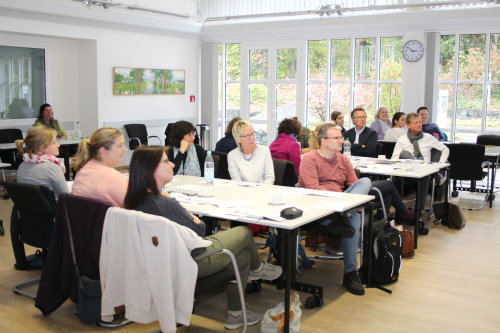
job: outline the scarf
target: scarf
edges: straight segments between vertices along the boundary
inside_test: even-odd
[[[66,172],[66,170],[64,165],[59,158],[56,157],[52,155],[41,154],[43,155],[32,154],[32,157],[30,158],[28,153],[23,154],[23,161],[29,163],[34,163],[36,164],[41,163],[50,162],[54,163],[60,167],[64,175]]]
[[[184,175],[201,176],[201,171],[200,166],[197,155],[195,145],[190,145],[187,151],[187,155],[185,159],[181,164],[177,173],[177,174]],[[179,148],[174,147],[174,159],[179,152]]]
[[[412,155],[418,159],[423,159],[423,155],[422,155],[419,147],[418,140],[422,139],[423,137],[423,133],[422,131],[420,132],[415,136],[411,134],[411,131],[408,131],[407,134],[409,141],[413,144],[414,150],[414,154]]]

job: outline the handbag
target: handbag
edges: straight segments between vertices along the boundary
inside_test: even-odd
[[[83,322],[88,323],[95,323],[99,321],[101,316],[101,288],[100,281],[96,280],[80,275],[80,273],[76,257],[72,233],[71,225],[67,209],[66,202],[64,202],[65,220],[68,230],[72,258],[78,285],[78,299],[77,310],[79,319]]]
[[[264,315],[261,322],[261,333],[279,333],[283,332],[284,327],[285,315],[285,309],[284,302],[281,302],[272,308],[267,310]],[[301,305],[299,295],[296,291],[291,294],[290,316],[289,327],[289,332],[294,333],[298,333],[300,330],[300,320],[302,312],[300,305]]]
[[[408,258],[412,258],[415,254],[414,247],[414,234],[413,230],[409,229],[404,229],[406,230],[400,230],[400,232],[402,240],[402,257],[406,259]]]

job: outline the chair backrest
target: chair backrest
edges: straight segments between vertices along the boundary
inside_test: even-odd
[[[485,146],[476,144],[466,143],[453,143],[447,145],[450,151],[448,160],[450,164],[450,169],[449,178],[456,180],[481,180],[483,177],[483,170],[482,165],[484,158],[485,150]]]
[[[129,148],[132,150],[139,146],[137,139],[139,139],[141,145],[148,145],[148,136],[147,129],[145,125],[146,124],[126,124],[124,126],[129,137]]]
[[[215,170],[216,170],[215,174],[217,178],[231,180],[228,170],[227,153],[215,151],[212,151],[212,155],[215,156],[213,157],[218,156],[219,160],[218,165]]]
[[[379,144],[382,144],[381,153],[380,151],[379,155],[385,155],[387,159],[391,159],[392,157],[392,156],[396,142],[386,141],[380,141]]]
[[[22,140],[23,138],[22,132],[20,129],[14,128],[9,128],[7,129],[0,129],[0,143],[12,143],[16,141],[17,140]]]
[[[376,152],[376,156],[374,157],[379,157],[377,156],[382,154],[383,147],[383,143],[381,142],[377,142]]]
[[[477,138],[477,144],[486,145],[491,145],[500,146],[500,135],[479,135]]]
[[[42,248],[48,248],[52,232],[57,204],[53,193],[47,188],[43,186],[11,182],[1,181],[0,185],[4,186],[12,200],[14,204],[12,212],[11,230],[12,237],[32,246]],[[13,231],[12,224],[15,224]]]
[[[294,164],[287,160],[273,159],[273,163],[275,175],[275,180],[274,185],[278,185],[285,186],[294,187],[298,180],[295,170]]]

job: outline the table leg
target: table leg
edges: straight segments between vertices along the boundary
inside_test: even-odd
[[[414,248],[417,249],[418,245],[418,234],[419,230],[420,220],[421,200],[421,183],[423,179],[424,178],[418,178],[417,181],[416,199],[415,206],[415,216],[414,237]]]
[[[285,276],[285,314],[284,333],[289,333],[290,308],[290,294],[291,290],[292,268],[292,241],[295,241],[292,238],[292,232],[289,230],[285,230],[286,244],[285,258],[284,262],[285,262],[284,272]]]
[[[497,156],[493,161],[491,165],[492,169],[491,174],[491,184],[489,198],[489,207],[492,208],[492,206],[494,194],[495,185],[496,171],[497,166],[499,157]]]

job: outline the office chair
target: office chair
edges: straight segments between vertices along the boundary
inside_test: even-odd
[[[228,170],[227,153],[215,151],[211,151],[213,156],[218,156],[219,160],[219,163],[216,169],[216,178],[225,179],[231,180]]]
[[[485,193],[485,197],[480,207],[468,208],[472,210],[478,210],[482,209],[488,200],[490,183],[489,178],[489,173],[483,170],[484,165],[483,162],[484,160],[485,146],[480,144],[461,143],[447,144],[450,151],[449,159],[450,167],[449,177],[453,182],[452,197],[458,197],[458,191],[464,191]],[[487,177],[486,185],[486,189],[478,189],[475,183]],[[462,181],[469,181],[469,187],[467,184],[463,184]],[[456,185],[458,181],[460,181],[460,186]]]
[[[26,259],[24,244],[43,249],[42,250],[43,257],[45,258],[50,243],[57,204],[53,192],[43,186],[3,181],[0,184],[5,187],[14,204],[11,216],[11,226],[10,230],[13,250],[16,261],[16,267],[25,268],[29,265]],[[35,295],[22,291],[26,287],[37,284],[40,280],[39,278],[19,284],[12,289],[14,293],[29,297],[35,300]]]
[[[273,159],[273,164],[275,175],[275,180],[274,185],[293,187],[297,184],[298,180],[296,173],[295,168],[293,163],[287,160]]]
[[[396,142],[386,141],[380,141],[378,142],[382,144],[382,148],[380,153],[381,155],[385,155],[387,159],[391,159],[392,157],[392,156]]]
[[[17,149],[12,150],[4,150],[0,151],[0,158],[3,163],[8,163],[12,165],[4,169],[11,170],[17,170],[22,160],[17,158]],[[21,130],[16,128],[9,128],[7,129],[0,129],[0,143],[13,143],[17,140],[23,140],[23,135]]]
[[[478,144],[485,145],[489,145],[500,146],[500,135],[490,135],[484,134],[478,136],[477,139],[476,143]]]
[[[158,139],[158,144],[161,145],[161,139],[157,136],[148,136],[147,128],[145,124],[126,124],[124,126],[129,137],[129,146],[130,150],[134,150],[137,146],[148,145],[148,141],[150,138],[154,138]]]

